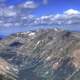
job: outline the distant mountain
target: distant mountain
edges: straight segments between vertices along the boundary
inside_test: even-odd
[[[80,72],[80,38],[80,33],[78,32],[73,32],[56,29],[45,29],[47,30],[40,29],[42,30],[38,30],[29,32],[21,32],[14,34],[11,35],[4,39],[0,41],[0,59],[1,57],[0,64],[0,70],[3,70],[5,69],[5,71],[8,73],[2,76],[6,78],[6,80],[9,76],[9,80],[80,80],[80,76],[79,78]],[[4,71],[1,71],[0,75],[2,75],[2,72],[4,72]],[[3,63],[2,65],[2,61],[4,61]],[[5,65],[9,64],[8,65],[8,66]],[[4,69],[3,67],[4,64]],[[4,80],[3,78],[2,80]]]

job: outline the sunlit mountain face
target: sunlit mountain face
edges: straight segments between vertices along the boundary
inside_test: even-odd
[[[16,0],[12,1],[8,0],[0,0],[0,35],[7,35],[18,32],[22,32],[32,30],[41,29],[54,28],[58,28],[67,30],[76,31],[80,31],[80,11],[72,7],[73,6],[75,6],[79,3],[73,3],[73,5],[71,6],[66,4],[70,3],[69,2],[68,0],[65,4],[65,0],[64,0],[62,0],[62,3],[57,3],[57,1],[49,0],[40,0],[42,1],[36,0]],[[59,5],[63,4],[63,1],[64,1],[65,7],[64,5],[62,6],[61,7],[62,9],[60,10],[60,6],[57,5],[61,4]],[[65,8],[63,9],[62,7],[63,7]],[[56,5],[53,4],[55,3]],[[78,7],[78,4],[77,6]]]

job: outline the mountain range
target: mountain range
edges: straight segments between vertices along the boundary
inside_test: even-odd
[[[80,72],[80,37],[80,33],[78,32],[73,32],[57,29],[41,29],[39,30],[27,32],[19,32],[15,34],[13,34],[4,39],[0,40],[0,80],[80,80],[80,76],[79,78]]]

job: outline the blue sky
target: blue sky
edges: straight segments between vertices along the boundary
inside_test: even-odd
[[[9,34],[17,32],[25,31],[34,29],[43,28],[59,28],[71,30],[79,30],[80,32],[80,0],[46,0],[42,1],[44,0],[0,0],[0,35],[3,34]],[[49,2],[44,2],[47,1]]]
[[[43,15],[47,15],[53,13],[51,14],[62,13],[64,11],[68,9],[75,9],[80,10],[80,0],[46,0],[49,2],[45,5],[43,4],[43,0],[30,0],[33,1],[39,5],[37,9],[35,9],[33,13],[36,15],[40,16]],[[29,0],[6,0],[6,4],[10,5],[14,5],[19,4],[26,1],[31,1]]]

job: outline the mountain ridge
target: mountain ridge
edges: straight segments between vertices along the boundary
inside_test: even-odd
[[[73,78],[73,74],[75,71],[75,76],[80,75],[76,73],[80,73],[79,72],[80,66],[80,59],[79,61],[80,53],[79,55],[80,49],[80,33],[78,32],[74,32],[66,31],[58,29],[39,29],[41,30],[26,32],[19,32],[15,34],[13,34],[7,37],[7,38],[0,41],[0,57],[5,60],[12,66],[13,66],[13,71],[10,73],[13,73],[18,77],[14,79],[17,80],[33,80],[31,79],[38,80],[71,80],[79,80],[80,78]],[[8,76],[10,76],[9,74]]]

